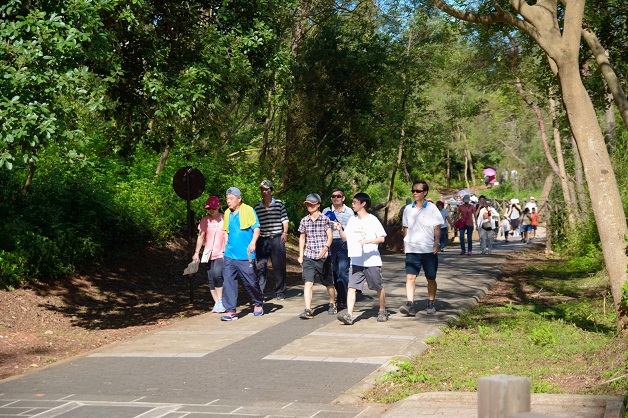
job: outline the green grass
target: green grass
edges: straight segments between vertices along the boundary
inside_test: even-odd
[[[523,376],[530,379],[532,393],[567,393],[625,395],[628,391],[628,379],[624,376],[628,370],[628,340],[616,335],[614,312],[606,275],[591,270],[596,263],[570,262],[563,260],[548,260],[539,256],[523,269],[501,279],[501,297],[487,297],[477,306],[451,323],[449,328],[443,329],[443,335],[427,340],[428,348],[424,354],[410,360],[401,360],[396,363],[398,369],[381,377],[373,390],[365,395],[370,401],[393,402],[416,393],[438,391],[476,391],[479,377],[500,374]],[[619,377],[616,381],[606,382]]]

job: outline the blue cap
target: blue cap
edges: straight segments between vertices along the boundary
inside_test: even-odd
[[[235,187],[231,187],[227,189],[226,194],[227,195],[232,195],[237,197],[241,197],[241,193],[239,189]]]

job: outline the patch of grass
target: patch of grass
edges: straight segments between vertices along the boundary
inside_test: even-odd
[[[501,279],[497,285],[499,297],[490,294],[477,306],[450,323],[450,327],[443,330],[442,336],[428,340],[428,349],[422,356],[396,363],[397,370],[386,374],[380,378],[373,390],[366,395],[367,399],[378,402],[394,402],[415,393],[438,391],[476,391],[479,377],[497,374],[524,376],[530,379],[532,393],[568,393],[622,395],[628,392],[628,378],[621,378],[628,370],[628,340],[616,335],[612,299],[608,291],[608,279],[605,274],[592,272],[589,265],[536,257],[531,263]]]

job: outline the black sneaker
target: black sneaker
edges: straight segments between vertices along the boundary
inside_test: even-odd
[[[354,321],[352,317],[352,316],[347,313],[341,313],[337,315],[337,319],[347,325],[352,325]]]
[[[305,309],[303,313],[299,316],[302,319],[312,319],[314,315],[313,316],[313,311],[310,309]]]
[[[399,310],[403,314],[409,316],[414,316],[417,314],[416,313],[413,302],[409,301],[407,301],[405,305],[401,306]]]

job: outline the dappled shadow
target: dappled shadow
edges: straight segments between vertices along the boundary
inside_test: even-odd
[[[138,252],[128,259],[111,268],[95,266],[94,271],[87,273],[56,281],[52,284],[41,283],[33,286],[38,293],[43,296],[52,294],[62,299],[62,303],[50,303],[41,305],[46,309],[58,312],[73,319],[74,325],[88,330],[101,329],[115,329],[154,324],[171,318],[193,316],[209,311],[213,305],[206,276],[206,267],[202,263],[198,272],[190,277],[181,275],[190,260],[187,255],[187,242],[181,239],[160,247],[148,248]],[[301,284],[301,275],[291,271],[288,275],[288,285]],[[246,303],[250,300],[249,294],[239,285],[239,304]],[[275,287],[271,267],[268,276],[267,290]],[[194,292],[194,298],[191,304],[190,289]]]

